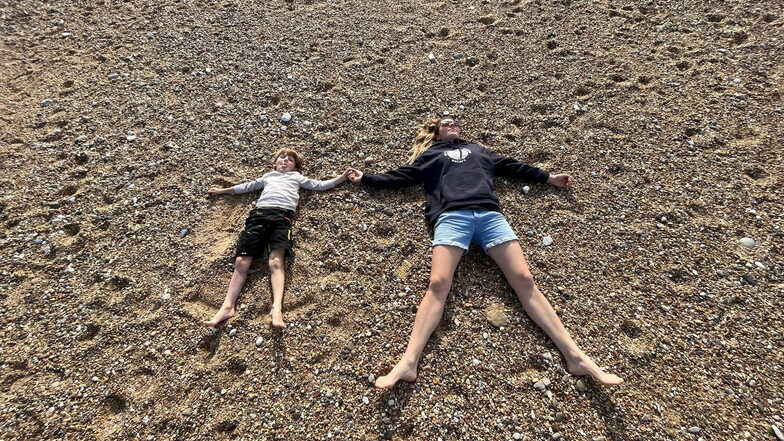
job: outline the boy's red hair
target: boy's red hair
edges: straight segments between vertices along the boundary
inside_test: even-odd
[[[284,155],[288,155],[294,160],[295,166],[295,170],[300,171],[303,165],[303,160],[301,155],[296,151],[292,149],[284,148],[278,151],[275,155],[273,162],[278,158]]]

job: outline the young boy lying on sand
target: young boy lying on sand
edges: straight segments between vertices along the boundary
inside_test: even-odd
[[[273,298],[271,313],[273,327],[281,328],[285,327],[282,310],[285,273],[284,274],[285,255],[291,256],[292,245],[291,226],[299,200],[299,189],[304,188],[310,190],[323,191],[333,188],[346,180],[348,171],[337,177],[326,181],[312,180],[299,173],[303,163],[300,153],[290,149],[282,149],[275,154],[274,170],[253,181],[221,189],[213,188],[208,191],[208,195],[239,194],[255,191],[263,188],[261,195],[246,220],[244,229],[240,235],[235,256],[235,267],[223,305],[209,321],[202,322],[205,326],[214,327],[235,315],[237,298],[246,280],[249,268],[255,258],[268,258]]]

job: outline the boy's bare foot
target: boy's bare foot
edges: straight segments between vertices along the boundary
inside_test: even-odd
[[[597,382],[604,385],[617,385],[623,383],[624,380],[616,375],[607,373],[597,366],[594,361],[582,353],[580,356],[567,360],[567,369],[570,374],[577,376],[589,375]]]
[[[417,367],[416,363],[412,363],[401,359],[387,375],[378,378],[375,382],[375,387],[381,389],[392,388],[400,380],[411,382],[415,381],[417,376]]]
[[[272,322],[272,326],[275,328],[285,328],[286,326],[283,317],[282,311],[272,310],[271,313]]]
[[[222,322],[234,316],[236,311],[234,307],[230,307],[223,305],[216,313],[211,320],[203,322],[201,323],[205,326],[212,327],[216,327]]]

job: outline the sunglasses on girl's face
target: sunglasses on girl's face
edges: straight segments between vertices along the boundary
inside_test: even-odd
[[[460,127],[460,123],[456,121],[451,119],[447,119],[440,121],[440,123],[439,123],[441,127]]]

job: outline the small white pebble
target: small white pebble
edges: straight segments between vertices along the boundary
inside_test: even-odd
[[[754,239],[747,237],[745,237],[739,240],[740,244],[746,248],[751,249],[756,247],[757,245],[756,241]]]

